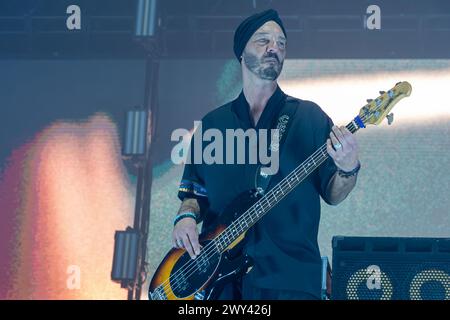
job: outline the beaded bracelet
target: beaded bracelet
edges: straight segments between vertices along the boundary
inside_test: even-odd
[[[346,178],[354,176],[358,173],[361,167],[361,165],[359,161],[358,164],[356,168],[348,172],[342,170],[338,168],[338,172],[339,176]]]
[[[197,215],[195,213],[191,212],[187,212],[180,214],[175,217],[174,220],[173,224],[174,226],[181,220],[185,218],[190,217],[194,219],[197,223]]]

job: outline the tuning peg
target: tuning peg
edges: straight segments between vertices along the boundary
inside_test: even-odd
[[[394,115],[392,112],[390,115],[389,113],[386,117],[388,121],[388,125],[391,125],[394,119]]]
[[[384,91],[379,91],[380,95],[384,94],[386,92]]]
[[[366,100],[368,104],[369,103],[370,103],[374,100],[372,99],[368,99]]]

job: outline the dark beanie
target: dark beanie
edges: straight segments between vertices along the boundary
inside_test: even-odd
[[[285,29],[277,11],[270,9],[259,13],[255,14],[245,19],[238,27],[235,32],[234,37],[234,52],[236,56],[239,61],[247,43],[252,36],[256,31],[258,29],[268,21],[273,21],[277,23],[281,28],[287,39],[287,37]]]

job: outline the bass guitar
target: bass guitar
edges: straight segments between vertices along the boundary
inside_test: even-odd
[[[210,300],[217,298],[223,285],[237,276],[245,273],[251,268],[251,259],[244,255],[235,253],[238,244],[244,239],[246,232],[266,214],[292,190],[307,177],[329,157],[324,144],[270,190],[264,193],[259,189],[250,190],[241,194],[227,206],[214,225],[214,228],[200,234],[199,241],[203,248],[200,253],[195,259],[191,259],[188,253],[183,249],[172,248],[166,255],[154,274],[149,287],[149,299],[154,300],[191,300],[195,299]],[[388,118],[388,125],[392,123],[394,115],[389,112],[399,100],[410,95],[412,88],[408,82],[400,82],[387,92],[380,91],[380,96],[373,100],[368,100],[366,105],[360,109],[359,113],[346,127],[352,134],[369,125],[379,125],[384,118]]]

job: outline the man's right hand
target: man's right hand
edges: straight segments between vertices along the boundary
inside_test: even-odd
[[[185,217],[177,222],[173,230],[173,244],[175,248],[179,248],[186,249],[192,259],[193,259],[200,254],[200,249],[201,247],[199,243],[199,237],[196,220],[190,217]]]

